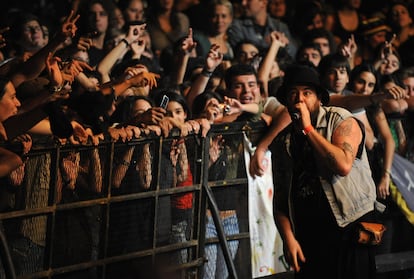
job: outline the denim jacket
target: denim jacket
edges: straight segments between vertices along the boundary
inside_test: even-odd
[[[317,166],[319,178],[324,192],[337,222],[338,226],[344,227],[369,212],[374,210],[374,205],[376,198],[376,191],[375,184],[371,176],[371,172],[365,149],[364,138],[363,138],[351,171],[347,176],[341,176],[326,168],[320,160],[315,161]],[[275,187],[275,209],[283,212],[289,217],[294,227],[294,220],[292,220],[292,188],[293,162],[290,150],[290,142],[292,128],[291,125],[284,130],[280,134],[275,140],[272,145],[273,163],[274,183]],[[315,127],[316,131],[330,141],[334,131],[344,120],[353,116],[350,112],[344,109],[336,107],[325,107],[321,106]],[[364,135],[364,129],[361,123],[360,125]]]
[[[255,45],[261,49],[269,49],[269,42],[264,39],[272,33],[270,32],[276,31],[284,33],[291,43],[286,46],[287,51],[291,57],[295,57],[297,49],[297,47],[292,43],[293,41],[288,25],[281,21],[273,18],[269,15],[267,15],[266,23],[265,27],[264,34],[260,34],[256,32],[253,20],[249,18],[239,19],[235,19],[230,27],[228,31],[228,39],[234,50],[240,42],[245,41],[252,41]]]

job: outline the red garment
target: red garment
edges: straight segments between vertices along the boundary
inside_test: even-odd
[[[191,209],[193,205],[193,193],[189,193],[181,194],[172,196],[171,199],[172,207],[179,209]],[[187,175],[188,173],[187,178],[184,182],[177,184],[177,187],[193,186],[193,177],[190,168],[188,168]]]

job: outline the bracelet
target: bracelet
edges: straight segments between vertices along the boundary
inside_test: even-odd
[[[208,71],[207,69],[203,68],[201,74],[202,75],[209,78],[212,76],[213,72],[214,71]]]
[[[307,135],[314,130],[314,127],[311,125],[310,125],[306,127],[302,130],[303,135],[307,136],[305,135]]]
[[[386,174],[390,176],[391,176],[391,171],[389,169],[385,169],[384,172],[384,174]]]
[[[121,42],[125,43],[126,45],[127,48],[128,46],[129,48],[130,44],[124,37],[122,40],[121,38]]]

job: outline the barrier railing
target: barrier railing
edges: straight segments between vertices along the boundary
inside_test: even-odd
[[[24,169],[10,177],[2,178],[0,219],[3,224],[1,253],[2,259],[1,278],[211,278],[218,274],[232,278],[251,278],[246,171],[243,156],[243,133],[247,133],[252,142],[256,142],[265,129],[263,123],[234,123],[213,126],[206,138],[191,134],[183,140],[174,136],[167,138],[150,136],[125,143],[115,143],[106,141],[98,146],[62,146],[51,143],[35,143]]]

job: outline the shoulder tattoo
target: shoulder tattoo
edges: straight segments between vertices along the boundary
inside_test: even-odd
[[[337,128],[337,132],[338,132],[340,136],[350,136],[352,133],[352,129],[353,125],[352,118],[346,120],[344,120],[341,125]]]
[[[351,153],[352,157],[354,157],[354,153],[352,145],[346,142],[343,142],[342,147],[345,152],[347,152]]]

